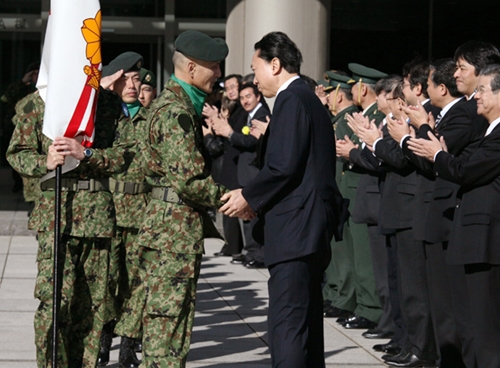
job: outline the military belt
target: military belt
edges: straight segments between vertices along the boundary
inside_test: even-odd
[[[149,184],[145,183],[128,182],[120,181],[110,178],[109,181],[109,187],[111,192],[116,193],[132,194],[132,195],[150,192],[151,191],[151,187]]]
[[[152,198],[161,200],[167,202],[179,204],[182,204],[183,202],[177,194],[172,188],[166,187],[154,187],[151,192]]]
[[[97,180],[97,179],[84,180],[80,180],[75,178],[61,178],[61,191],[78,191],[85,190],[90,192],[105,191],[109,191],[109,184],[108,179]],[[42,191],[46,191],[55,190],[55,178],[53,178],[43,182],[39,184]]]

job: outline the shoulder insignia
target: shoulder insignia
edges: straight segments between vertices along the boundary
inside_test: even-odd
[[[182,114],[178,116],[178,120],[179,124],[181,127],[185,132],[189,132],[191,129],[191,121],[190,117],[186,114]]]
[[[34,108],[34,106],[33,101],[28,101],[30,102],[27,102],[23,109],[24,113],[26,113],[27,114],[32,112]]]

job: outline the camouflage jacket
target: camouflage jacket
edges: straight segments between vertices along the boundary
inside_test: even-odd
[[[216,184],[210,175],[210,158],[203,144],[201,120],[197,115],[188,95],[176,82],[170,80],[163,91],[150,108],[148,119],[149,136],[143,159],[147,182],[154,187],[168,187],[173,189],[182,200],[182,204],[171,203],[152,198],[148,205],[138,240],[141,245],[176,253],[203,253],[203,237],[220,237],[204,208],[221,206],[220,197],[228,190]]]
[[[130,127],[131,134],[127,135],[127,141],[135,146],[130,150],[134,152],[134,158],[125,172],[112,175],[112,178],[120,182],[135,183],[141,183],[145,182],[144,171],[142,167],[142,155],[147,137],[147,115],[148,109],[141,107],[136,115],[131,119],[123,115],[119,125],[125,124]],[[133,194],[118,192],[114,192],[113,197],[115,205],[117,225],[123,227],[136,228],[140,227],[150,194],[146,193]]]
[[[93,179],[105,179],[114,173],[123,171],[130,162],[131,158],[129,147],[121,142],[120,135],[127,134],[126,127],[122,129],[117,129],[118,122],[121,112],[121,101],[114,93],[100,90],[95,126],[95,134],[92,157],[87,162],[81,162],[77,168],[62,175],[62,179],[73,178],[84,180]],[[24,177],[39,178],[48,173],[46,164],[47,158],[47,153],[52,141],[42,134],[44,110],[44,102],[36,91],[27,97],[22,108],[14,118],[16,127],[7,152],[7,158],[12,167]],[[82,190],[78,191],[63,191],[61,198],[61,233],[81,237],[112,237],[115,229],[115,213],[111,193],[107,191],[95,191]],[[41,197],[37,202],[33,211],[28,225],[30,229],[41,231],[52,231],[54,227],[54,212],[55,190],[46,190],[41,192]]]

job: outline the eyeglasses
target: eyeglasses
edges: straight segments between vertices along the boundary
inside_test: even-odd
[[[225,91],[236,89],[238,89],[238,85],[231,85],[224,88]]]

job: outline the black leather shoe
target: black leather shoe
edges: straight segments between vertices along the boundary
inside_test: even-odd
[[[330,307],[332,305],[332,301],[331,301],[327,299],[326,298],[323,302],[323,313],[325,313]]]
[[[390,342],[386,344],[379,344],[372,346],[373,350],[380,352],[383,352],[389,355],[393,356],[399,354],[401,351],[401,347],[398,343],[394,342]]]
[[[387,339],[392,337],[393,336],[393,332],[387,331],[381,331],[376,328],[374,329],[370,329],[361,334],[363,335],[362,336],[369,339]]]
[[[348,319],[343,325],[344,328],[349,329],[371,329],[376,327],[377,323],[371,321],[365,318],[360,316],[356,316],[356,318],[352,319]]]
[[[255,260],[254,260],[244,263],[245,267],[253,269],[260,269],[267,268],[265,264],[262,262]]]
[[[232,257],[232,254],[228,254],[221,252],[216,252],[215,251],[214,256],[221,257]]]
[[[335,321],[338,323],[342,325],[346,323],[351,319],[352,319],[357,316],[356,315],[351,313],[349,316],[344,317],[340,317]]]
[[[351,312],[332,306],[330,306],[324,313],[324,317],[330,318],[339,317],[347,317],[351,316]]]
[[[234,258],[229,262],[232,264],[243,264],[245,261],[246,260],[244,255],[243,254],[239,254],[232,257]]]
[[[408,352],[408,353],[399,355],[392,358],[396,359],[386,359],[385,362],[387,365],[399,367],[414,367],[433,368],[437,367],[435,360],[425,360],[418,358],[414,353]]]
[[[135,343],[134,350],[136,352],[142,352],[142,341],[138,340],[137,339]]]

